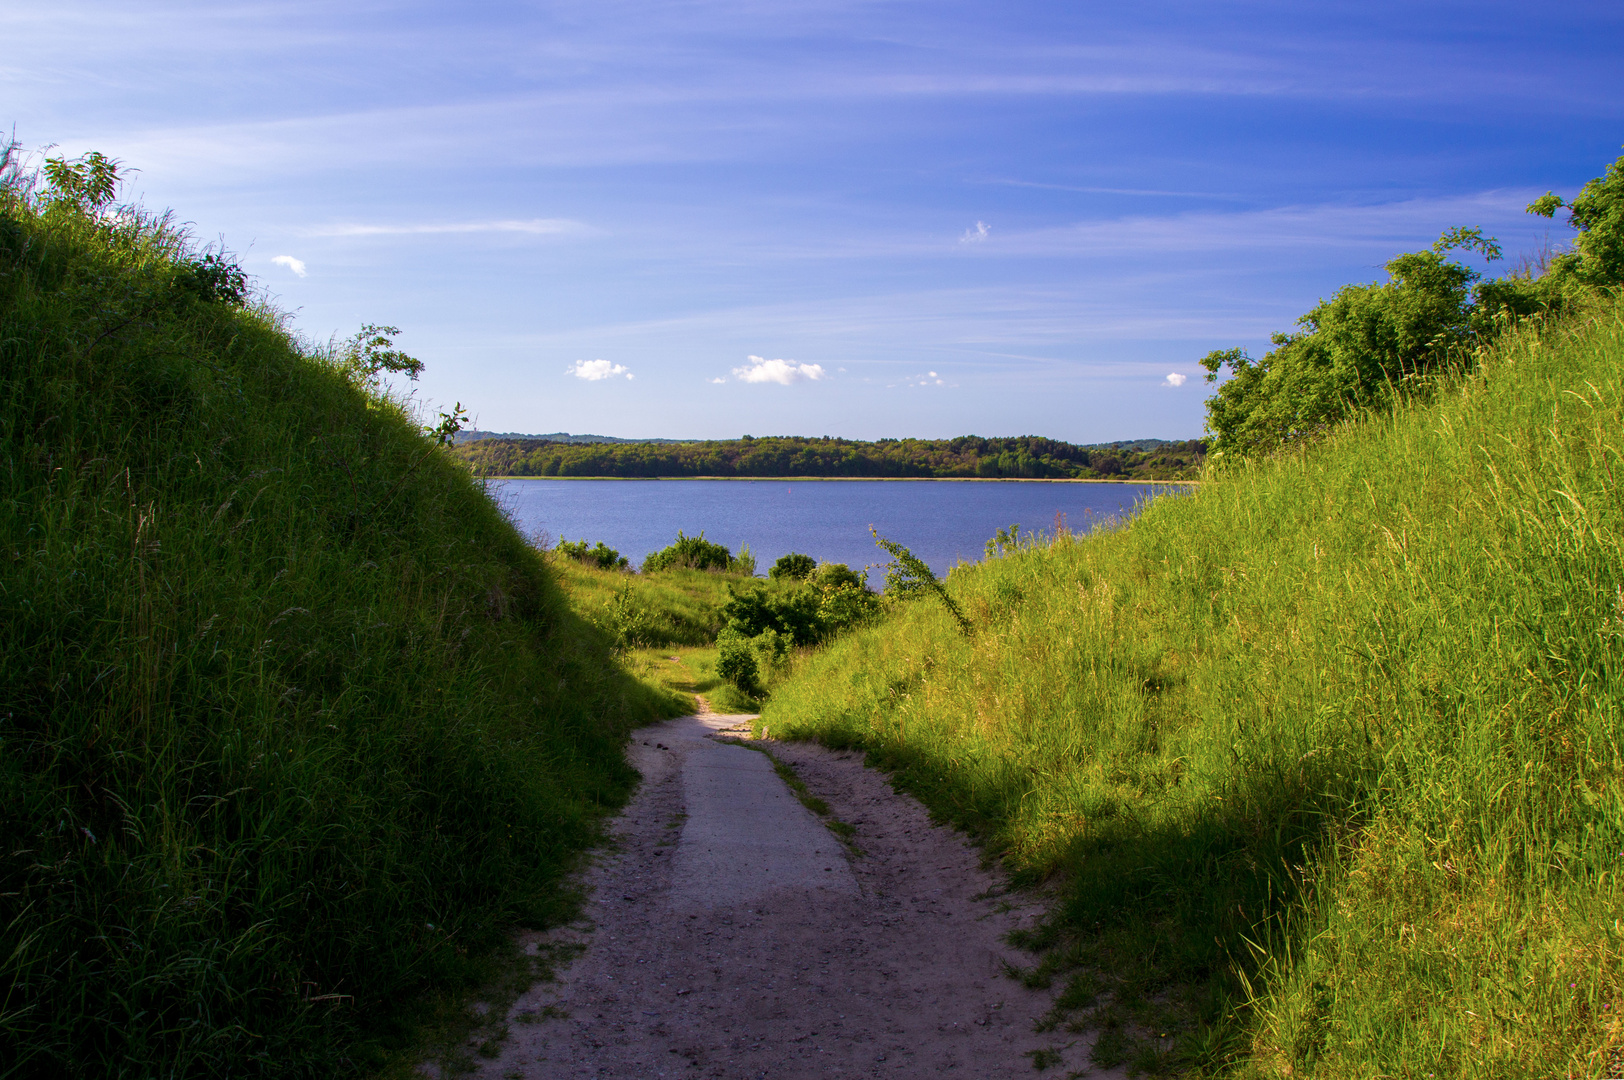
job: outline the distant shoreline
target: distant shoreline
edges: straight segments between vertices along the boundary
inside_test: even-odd
[[[919,482],[942,483],[1032,483],[1055,484],[1109,484],[1199,486],[1203,481],[1192,480],[1077,478],[961,477],[892,477],[758,476],[665,476],[661,477],[493,475],[477,478],[485,480],[545,480],[550,481],[607,480],[631,482],[656,482],[710,480],[787,483],[800,482]]]

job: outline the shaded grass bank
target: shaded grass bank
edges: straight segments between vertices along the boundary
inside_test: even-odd
[[[568,907],[559,885],[573,858],[635,781],[619,750],[631,726],[684,709],[680,698],[638,682],[611,662],[611,638],[571,610],[552,573],[454,459],[424,436],[404,404],[372,390],[330,354],[292,340],[275,312],[253,306],[227,262],[208,262],[159,218],[44,194],[13,169],[0,187],[0,1040],[0,1076],[329,1076],[373,1067],[402,1043],[399,1004],[427,988],[453,986],[517,924],[544,925]]]

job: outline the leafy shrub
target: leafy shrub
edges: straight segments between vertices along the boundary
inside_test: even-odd
[[[669,546],[646,556],[641,568],[643,573],[651,573],[678,567],[716,571],[726,571],[735,567],[736,561],[727,547],[705,540],[703,530],[697,537],[689,537],[679,530],[678,538]]]
[[[1578,234],[1573,251],[1553,256],[1543,276],[1513,274],[1490,282],[1445,254],[1453,249],[1478,250],[1492,262],[1500,258],[1500,246],[1477,229],[1457,228],[1446,231],[1429,251],[1402,254],[1387,262],[1388,282],[1347,285],[1298,320],[1299,332],[1272,336],[1275,348],[1256,361],[1240,348],[1213,351],[1201,361],[1213,383],[1226,368],[1231,375],[1208,401],[1208,425],[1215,451],[1255,455],[1321,435],[1360,410],[1387,406],[1415,390],[1430,386],[1435,375],[1474,364],[1479,351],[1527,316],[1565,312],[1583,291],[1614,287],[1624,280],[1624,158],[1617,160],[1570,204],[1550,193],[1528,206],[1529,212],[1549,217],[1566,205]]]
[[[782,634],[795,645],[809,645],[821,640],[824,631],[817,614],[819,594],[811,588],[798,588],[786,593],[772,594],[758,584],[741,590],[730,588],[730,597],[722,612],[728,627],[748,638],[752,638],[770,629]]]
[[[718,655],[717,674],[730,682],[748,696],[755,697],[760,693],[759,668],[756,653],[749,638],[732,627],[726,627],[717,636]]]
[[[612,635],[616,648],[623,649],[664,644],[666,636],[656,624],[654,615],[636,598],[629,584],[619,590],[613,598],[604,605],[601,625]]]
[[[841,583],[820,588],[817,612],[818,620],[822,625],[825,638],[861,624],[876,615],[880,609],[879,597],[862,584]]]
[[[1551,262],[1549,275],[1559,280],[1571,277],[1590,286],[1608,288],[1624,282],[1624,156],[1613,162],[1602,177],[1591,180],[1570,204],[1549,192],[1529,206],[1529,212],[1550,218],[1559,208],[1569,209],[1569,223],[1577,232],[1573,251],[1557,255]]]
[[[621,569],[629,569],[629,560],[600,540],[592,547],[588,547],[587,541],[583,539],[573,542],[566,541],[561,538],[554,550],[559,554],[602,570]]]
[[[769,570],[769,577],[775,579],[786,578],[796,580],[804,580],[810,576],[816,568],[816,562],[811,556],[799,553],[791,552],[779,558]]]
[[[866,589],[864,578],[845,564],[824,562],[819,564],[809,578],[809,583],[820,590],[835,588],[853,588]]]
[[[972,625],[959,607],[927,565],[902,545],[879,536],[871,526],[871,531],[878,545],[894,558],[887,568],[885,594],[888,598],[905,601],[932,594],[942,603],[966,637],[973,633]]]

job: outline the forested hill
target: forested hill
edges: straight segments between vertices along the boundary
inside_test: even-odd
[[[738,440],[673,443],[640,442],[580,444],[538,439],[485,439],[456,446],[454,451],[483,476],[652,477],[804,477],[1178,480],[1195,478],[1206,451],[1202,441],[1165,442],[1153,440],[1086,446],[1033,436],[1010,438],[961,437],[949,440],[887,439],[871,442],[831,438],[745,436]]]

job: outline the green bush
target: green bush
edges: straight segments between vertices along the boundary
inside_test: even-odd
[[[161,217],[109,210],[108,173],[89,158],[53,171],[68,179],[42,189],[10,159],[0,175],[0,827],[0,1074],[35,1077],[324,1077],[365,1071],[398,1036],[399,1009],[419,989],[452,983],[517,924],[544,925],[568,910],[559,883],[604,811],[624,798],[635,778],[619,752],[628,727],[678,708],[615,668],[604,636],[571,613],[546,565],[446,449],[425,438],[402,400],[370,391],[336,355],[302,346],[283,329],[283,316],[241,296],[233,268],[201,257]]]
[[[760,692],[759,666],[755,650],[749,638],[734,628],[726,627],[718,635],[716,641],[718,651],[717,674],[730,682],[748,697],[757,697]]]
[[[1530,205],[1528,211],[1548,217],[1567,204],[1577,236],[1574,250],[1553,256],[1541,277],[1530,271],[1489,281],[1445,254],[1454,249],[1478,250],[1492,261],[1500,258],[1499,246],[1476,229],[1455,228],[1444,233],[1430,251],[1402,254],[1387,262],[1388,282],[1347,285],[1299,319],[1299,332],[1273,335],[1274,349],[1256,361],[1240,348],[1213,351],[1201,361],[1213,383],[1226,368],[1231,375],[1208,401],[1208,425],[1215,453],[1255,455],[1321,435],[1362,410],[1387,406],[1417,391],[1431,388],[1438,376],[1473,366],[1480,350],[1522,319],[1535,315],[1559,315],[1588,290],[1614,287],[1624,280],[1624,157],[1569,204],[1550,194]]]
[[[809,555],[792,552],[778,558],[769,571],[769,577],[775,579],[786,578],[794,580],[804,580],[810,576],[816,568],[816,561]]]
[[[679,530],[678,538],[669,546],[646,556],[641,568],[643,573],[654,573],[674,568],[682,568],[723,572],[730,571],[753,574],[754,570],[753,558],[749,559],[747,569],[744,562],[747,552],[736,559],[727,547],[704,540],[703,531],[697,537],[689,537]]]
[[[595,567],[602,570],[625,569],[629,568],[629,560],[600,540],[591,548],[584,539],[573,542],[566,541],[561,538],[554,550],[558,554]]]
[[[849,588],[866,589],[866,582],[862,576],[845,564],[824,562],[819,563],[807,579],[812,586],[820,590]]]

